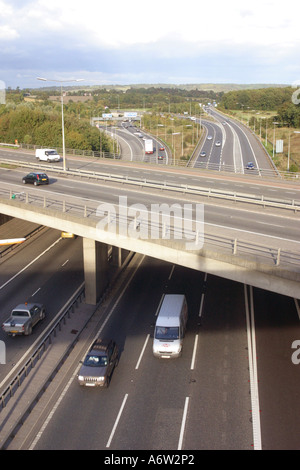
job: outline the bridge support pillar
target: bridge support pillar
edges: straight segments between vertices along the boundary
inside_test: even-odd
[[[85,300],[87,304],[96,305],[108,283],[108,245],[88,238],[83,238],[83,252],[84,266],[85,288]]]

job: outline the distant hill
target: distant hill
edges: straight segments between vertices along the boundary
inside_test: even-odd
[[[171,84],[165,84],[160,83],[156,84],[139,84],[117,85],[102,85],[84,86],[86,85],[78,86],[64,86],[65,91],[73,89],[81,89],[92,90],[101,89],[121,91],[125,91],[131,88],[136,89],[147,88],[173,88],[183,90],[197,90],[195,89],[206,91],[222,92],[235,91],[247,89],[260,89],[264,88],[287,87],[291,85],[289,84],[219,84],[210,83],[202,84],[177,84],[179,85]],[[60,89],[60,87],[53,86],[49,87],[44,87],[45,90],[53,90]]]
[[[241,90],[248,89],[256,89],[280,87],[286,87],[291,85],[289,84],[228,84],[221,84],[208,83],[204,84],[180,84],[176,85],[172,84],[145,84],[129,85],[123,88],[129,89],[130,87],[135,88],[152,88],[150,87],[159,88],[173,88],[190,90],[194,90],[196,89],[205,91],[224,92]]]

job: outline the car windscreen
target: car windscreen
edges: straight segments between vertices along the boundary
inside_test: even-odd
[[[84,361],[84,365],[86,366],[97,367],[103,367],[107,365],[108,363],[108,361],[107,356],[89,355],[87,355]]]
[[[167,340],[171,340],[178,339],[179,337],[179,327],[163,327],[157,326],[155,332],[155,338],[158,339]]]

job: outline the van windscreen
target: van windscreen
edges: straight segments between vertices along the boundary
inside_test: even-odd
[[[179,339],[179,327],[165,327],[157,326],[155,332],[155,338],[157,339],[166,340],[170,340]]]

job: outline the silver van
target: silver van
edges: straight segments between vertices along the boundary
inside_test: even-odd
[[[162,358],[176,358],[181,355],[188,316],[188,308],[185,296],[180,294],[165,294],[157,318],[154,334],[153,347],[153,353],[155,357]]]

